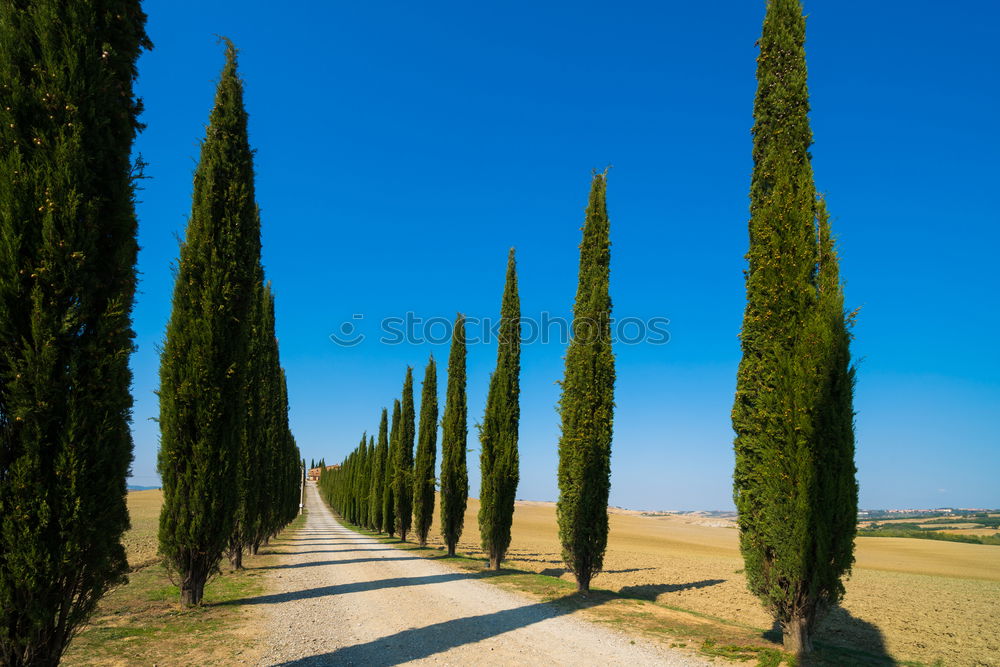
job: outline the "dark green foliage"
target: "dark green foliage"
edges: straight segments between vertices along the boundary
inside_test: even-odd
[[[371,516],[370,521],[372,530],[379,532],[385,532],[383,521],[383,502],[385,482],[385,473],[388,457],[388,435],[387,410],[383,408],[378,431],[378,440],[375,448],[370,489],[370,508]]]
[[[249,475],[250,485],[257,485],[257,496],[248,502],[254,509],[248,516],[246,546],[255,553],[261,544],[297,515],[300,494],[301,474],[299,456],[288,426],[287,392],[275,331],[274,300],[270,285],[263,285],[261,304],[258,309],[260,319],[254,329],[251,361],[257,372],[248,385],[248,391],[253,398],[248,411],[248,465],[256,469]]]
[[[586,214],[580,253],[578,288],[574,306],[573,332],[565,360],[565,370],[559,407],[562,423],[559,451],[558,477],[560,492],[557,511],[563,560],[576,577],[579,590],[588,592],[591,578],[602,570],[608,532],[607,506],[610,487],[610,462],[613,422],[615,369],[611,345],[611,303],[609,292],[610,243],[608,218],[605,205],[606,173],[594,175]]]
[[[481,444],[481,481],[479,522],[482,546],[489,557],[491,569],[498,570],[510,543],[515,498],[519,479],[518,442],[519,409],[520,337],[520,313],[514,248],[509,251],[505,286],[501,306],[501,318],[498,340],[498,355],[496,369],[491,376],[483,420],[479,427]]]
[[[749,587],[782,625],[787,649],[801,654],[811,649],[810,635],[818,616],[843,596],[842,577],[852,566],[857,490],[855,479],[852,399],[854,378],[848,349],[850,317],[844,314],[842,291],[825,208],[817,201],[809,153],[812,138],[807,115],[809,110],[804,46],[805,22],[799,0],[770,0],[765,17],[757,69],[758,86],[754,113],[749,266],[746,276],[747,301],[741,338],[742,349],[733,414],[736,458],[734,493]]]
[[[237,74],[236,51],[230,43],[194,180],[192,212],[181,248],[170,319],[161,357],[160,382],[160,416],[161,442],[158,463],[164,497],[158,541],[167,566],[178,576],[183,603],[199,605],[206,580],[216,569],[233,529],[239,488],[233,481],[240,463],[247,405],[246,374],[251,333],[249,323],[258,279],[260,248],[259,218],[254,193],[252,152],[249,145],[241,82]]]
[[[389,441],[388,457],[385,468],[385,478],[383,500],[383,522],[384,530],[390,537],[394,536],[396,531],[395,490],[396,471],[400,433],[400,418],[401,414],[400,401],[395,398],[393,408]]]
[[[142,106],[132,95],[139,51],[151,47],[144,30],[146,18],[136,0],[108,0],[102,4],[38,1],[0,3],[0,375],[0,664],[56,664],[73,634],[108,589],[125,581],[127,565],[120,537],[128,527],[125,480],[131,459],[131,375],[128,365],[133,335],[130,318],[136,284],[135,267],[137,248],[130,153]]]
[[[413,467],[413,453],[415,433],[415,411],[413,393],[412,367],[407,367],[403,387],[401,403],[401,411],[394,469],[394,489],[396,529],[404,542],[411,525],[413,500],[412,489]]]
[[[420,547],[426,546],[428,532],[433,522],[435,495],[435,479],[438,418],[436,366],[432,355],[426,367],[422,390],[419,425],[419,434],[413,470],[413,504],[414,526]]]
[[[466,358],[465,317],[458,313],[454,326],[448,366],[447,392],[442,427],[441,504],[441,530],[450,556],[454,556],[457,543],[463,531],[468,495],[468,479],[466,454],[467,440]]]
[[[243,437],[240,442],[239,459],[232,480],[237,490],[237,505],[227,554],[234,569],[243,569],[242,560],[245,550],[253,548],[256,536],[260,532],[265,490],[269,481],[262,460],[269,442],[268,438],[267,407],[272,397],[262,393],[274,386],[268,382],[270,369],[266,363],[272,360],[269,349],[273,346],[273,312],[265,313],[266,308],[274,308],[269,302],[271,295],[263,284],[263,267],[258,253],[255,263],[255,273],[249,319],[249,338],[244,379],[246,404]],[[271,331],[264,331],[270,315]]]

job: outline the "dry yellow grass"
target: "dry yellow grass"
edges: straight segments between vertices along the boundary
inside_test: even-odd
[[[1000,547],[902,538],[861,538],[857,544],[857,562],[842,609],[830,615],[821,630],[821,638],[830,643],[857,647],[872,653],[888,653],[897,659],[930,662],[940,659],[947,665],[996,665],[1000,647],[995,628],[1000,626]],[[769,628],[770,619],[746,588],[736,529],[698,524],[721,522],[680,516],[645,517],[633,512],[613,511],[604,572],[594,581],[595,586],[759,628]],[[516,506],[512,545],[508,563],[510,567],[573,579],[564,569],[560,555],[554,503],[520,502]],[[476,518],[479,502],[470,498],[465,533],[458,550],[481,556]],[[435,527],[431,544],[442,544]]]

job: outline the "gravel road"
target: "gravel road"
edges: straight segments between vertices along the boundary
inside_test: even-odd
[[[321,498],[313,484],[307,490],[307,523],[292,537],[272,543],[276,550],[285,553],[268,574],[268,594],[243,602],[261,605],[264,642],[263,665],[352,665],[383,666],[407,663],[453,665],[667,665],[671,666],[708,665],[705,661],[565,615],[558,607],[529,600],[473,578],[470,574],[394,548],[340,526]]]

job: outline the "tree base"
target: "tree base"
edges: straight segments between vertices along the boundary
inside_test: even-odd
[[[799,616],[791,619],[781,624],[783,637],[783,646],[784,650],[797,656],[808,654],[813,650],[811,634],[811,624],[807,618]]]

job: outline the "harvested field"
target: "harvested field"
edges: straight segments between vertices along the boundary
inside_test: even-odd
[[[988,528],[964,528],[962,529],[945,529],[940,532],[962,535],[977,536],[991,536],[1000,534],[1000,529]]]
[[[162,501],[162,490],[132,491],[128,493],[128,505],[131,527],[123,537],[130,569],[134,571],[158,562],[157,551],[158,544],[157,537],[159,514]]]
[[[858,647],[870,653],[890,655],[897,660],[942,661],[947,665],[995,665],[1000,646],[994,629],[1000,625],[1000,547],[898,538],[865,538],[857,543],[857,562],[842,609],[835,610],[821,627],[821,642]],[[736,531],[731,521],[688,515],[643,516],[635,511],[611,510],[611,533],[603,572],[595,581],[594,586],[762,629],[770,628],[770,619],[746,588]],[[561,562],[554,503],[517,502],[508,566],[572,580]],[[481,556],[476,520],[478,501],[470,499],[460,551]],[[432,544],[442,544],[435,527]]]

